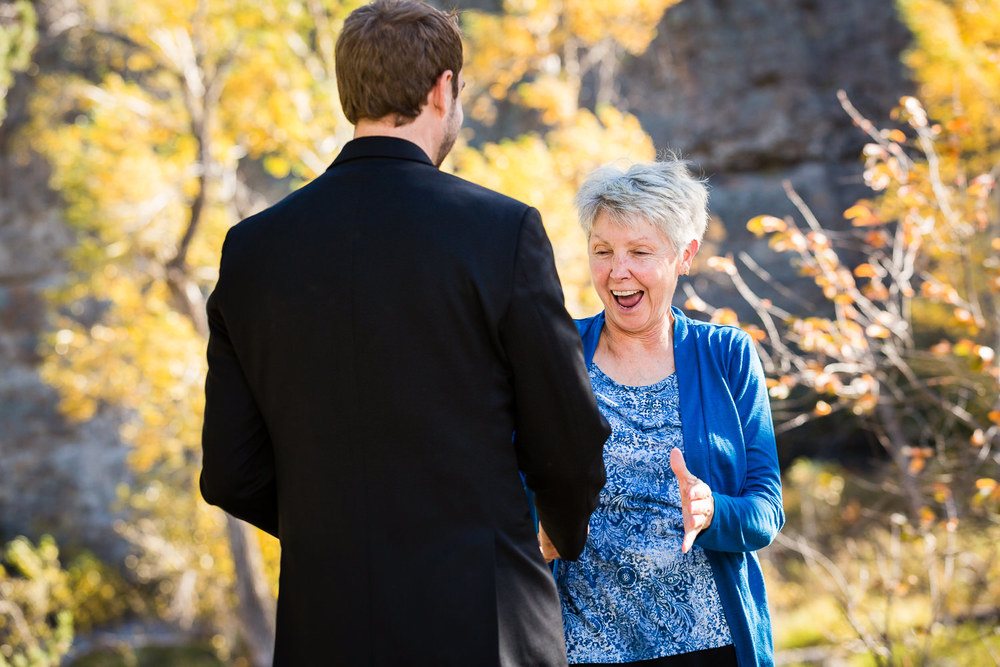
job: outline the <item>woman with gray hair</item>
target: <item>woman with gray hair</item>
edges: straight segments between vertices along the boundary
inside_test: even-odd
[[[577,322],[583,341],[587,366],[599,406],[613,428],[604,451],[607,478],[583,553],[577,562],[556,560],[554,570],[561,599],[569,662],[574,664],[709,665],[773,665],[773,644],[761,568],[754,552],[770,543],[784,522],[774,434],[763,371],[750,336],[740,329],[692,320],[671,305],[679,277],[689,271],[707,224],[707,191],[681,161],[672,157],[655,163],[602,167],[589,176],[575,199],[587,238],[593,284],[606,310]],[[558,559],[541,527],[539,537],[546,560]]]

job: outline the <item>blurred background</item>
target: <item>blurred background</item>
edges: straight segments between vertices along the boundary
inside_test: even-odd
[[[1000,400],[998,396],[1000,261],[1000,0],[480,0],[457,3],[466,40],[466,128],[444,169],[538,206],[553,242],[570,312],[579,317],[599,310],[570,199],[590,170],[613,160],[648,160],[668,150],[682,154],[709,182],[712,222],[692,276],[678,289],[677,304],[694,317],[741,325],[753,334],[768,374],[789,520],[777,542],[763,552],[779,665],[1000,665]],[[212,287],[226,229],[322,172],[353,133],[338,104],[331,52],[343,19],[359,1],[318,0],[2,0],[0,12],[0,665],[266,665],[272,621],[279,545],[204,504],[197,493],[205,340],[204,301]]]

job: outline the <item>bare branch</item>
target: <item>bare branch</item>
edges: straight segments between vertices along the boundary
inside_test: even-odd
[[[888,140],[879,132],[875,126],[856,109],[850,101],[845,91],[841,89],[836,93],[842,107],[858,127],[883,148],[897,158],[901,166],[908,172],[914,167],[911,159],[905,154],[897,143]]]

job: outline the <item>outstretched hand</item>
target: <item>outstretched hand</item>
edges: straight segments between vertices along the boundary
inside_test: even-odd
[[[687,553],[691,549],[698,534],[711,524],[714,513],[714,499],[710,487],[688,470],[681,449],[674,448],[670,454],[670,462],[671,468],[678,480],[683,517],[684,537],[682,544],[682,552]]]

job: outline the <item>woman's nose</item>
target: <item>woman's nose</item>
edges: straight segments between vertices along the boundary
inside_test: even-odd
[[[618,257],[612,259],[611,266],[611,270],[610,274],[613,279],[623,279],[629,277],[630,271],[627,263],[624,258],[616,258]]]

